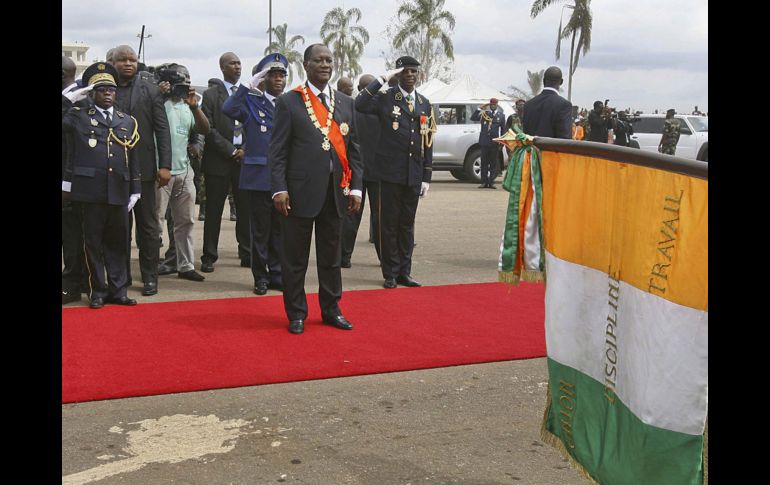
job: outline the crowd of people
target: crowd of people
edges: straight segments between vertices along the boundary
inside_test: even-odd
[[[315,229],[320,303],[323,322],[345,331],[353,328],[339,307],[342,290],[341,268],[349,266],[367,191],[373,220],[370,236],[380,260],[384,288],[422,286],[411,274],[415,216],[419,199],[427,195],[430,185],[435,118],[429,100],[415,90],[420,63],[409,55],[398,58],[395,69],[378,76],[367,74],[359,79],[358,96],[353,98],[353,81],[342,77],[335,90],[331,85],[333,58],[327,46],[313,43],[304,53],[305,83],[285,93],[288,61],[282,54],[269,54],[254,66],[246,82],[241,81],[241,61],[234,52],[223,53],[219,60],[222,79],[211,79],[204,93],[195,92],[187,67],[172,62],[155,68],[153,75],[140,70],[136,52],[125,44],[109,50],[105,61],[92,64],[75,80],[75,65],[70,58],[62,57],[62,305],[81,300],[84,292],[93,310],[108,304],[137,305],[127,292],[133,282],[130,257],[133,231],[136,240],[143,297],[159,293],[158,275],[177,273],[178,277],[200,284],[215,269],[224,203],[231,193],[237,215],[235,229],[240,265],[252,269],[255,295],[265,295],[270,288],[282,292],[289,332],[301,334],[308,313],[305,286],[311,239]],[[197,270],[193,233],[196,199],[201,206],[203,245]],[[163,260],[160,255],[164,225],[168,247]]]
[[[353,81],[343,76],[331,87],[333,58],[327,45],[313,44],[305,50],[303,61],[307,81],[286,93],[287,58],[280,54],[268,54],[253,69],[244,83],[240,58],[232,51],[220,55],[221,79],[209,79],[208,88],[201,94],[191,85],[189,69],[173,62],[156,67],[152,76],[139,69],[138,57],[131,47],[123,44],[108,51],[105,62],[92,63],[77,80],[73,60],[62,56],[62,305],[79,300],[87,293],[90,308],[99,309],[106,304],[137,305],[126,291],[133,283],[130,257],[133,231],[137,247],[142,296],[158,294],[158,275],[177,274],[179,278],[198,283],[215,270],[225,201],[231,199],[240,266],[252,269],[254,294],[265,295],[270,288],[282,292],[290,333],[302,333],[308,312],[305,285],[311,238],[315,229],[320,303],[324,323],[346,330],[353,329],[339,307],[342,290],[341,268],[349,268],[367,192],[371,219],[369,241],[375,244],[385,289],[422,286],[412,275],[415,217],[419,200],[428,194],[432,174],[433,140],[437,122],[430,101],[415,89],[421,63],[407,55],[396,60],[396,68],[380,75],[365,74],[358,80],[358,94],[353,98]],[[512,128],[531,135],[628,145],[632,127],[623,110],[616,115],[598,100],[593,110],[573,119],[573,106],[557,92],[563,82],[561,71],[555,65],[545,70],[543,92],[529,101],[516,100],[516,111],[506,118],[494,97],[470,117],[481,124],[481,188],[494,188],[499,145],[493,140]],[[198,273],[193,236],[196,200],[201,207],[198,220],[204,223]],[[677,123],[667,121],[660,151],[668,153],[665,137],[675,138]],[[160,254],[164,225],[168,247],[162,260]]]

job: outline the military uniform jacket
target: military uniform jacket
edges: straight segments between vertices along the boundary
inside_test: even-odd
[[[681,128],[679,120],[673,118],[665,120],[662,132],[662,145],[667,148],[675,147],[677,144],[680,137],[681,132]]]
[[[250,94],[249,88],[242,84],[235,93],[224,102],[222,110],[225,115],[243,124],[244,140],[243,148],[245,153],[241,165],[239,188],[249,190],[269,191],[271,186],[270,171],[268,159],[269,144],[273,126],[273,104],[263,95]]]
[[[62,116],[62,129],[68,136],[68,147],[63,180],[71,182],[71,200],[92,203],[100,203],[114,205],[128,205],[130,194],[141,193],[141,186],[139,164],[134,150],[125,148],[111,137],[110,131],[122,141],[130,141],[137,125],[134,118],[114,108],[110,125],[93,105],[83,108],[72,106],[68,99],[62,95],[63,108],[68,102],[71,106]]]
[[[420,133],[420,115],[430,117],[432,114],[429,100],[414,90],[414,112],[410,113],[406,99],[397,85],[382,93],[378,92],[381,86],[380,80],[374,80],[366,89],[359,93],[355,101],[356,110],[362,113],[375,114],[379,117],[381,135],[376,150],[376,166],[381,181],[411,186],[419,194],[422,182],[431,182],[433,152],[432,143],[430,147],[423,146],[423,138]]]
[[[500,108],[496,109],[494,114],[492,114],[491,110],[485,110],[487,116],[491,119],[491,123],[485,119],[482,118],[480,109],[478,109],[472,114],[471,119],[473,121],[481,121],[481,130],[479,136],[479,144],[482,146],[488,146],[496,144],[492,140],[501,136],[504,131],[505,121],[505,117],[502,110]]]

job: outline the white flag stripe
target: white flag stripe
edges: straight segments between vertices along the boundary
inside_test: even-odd
[[[664,429],[695,435],[703,434],[707,414],[708,360],[708,313],[674,303],[621,282],[617,300],[609,296],[611,278],[597,270],[560,259],[546,251],[546,270],[548,274],[545,311],[547,355],[563,365],[571,367],[603,383],[614,365],[616,371],[614,388],[616,396],[644,423]],[[615,311],[611,303],[617,305],[617,317],[613,335],[607,335],[608,316],[613,319]],[[617,346],[616,363],[611,363],[614,356],[613,342]]]

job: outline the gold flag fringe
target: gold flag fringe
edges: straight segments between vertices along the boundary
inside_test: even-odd
[[[522,281],[533,282],[545,282],[546,280],[545,273],[540,271],[532,270],[523,270],[520,276],[511,271],[498,271],[498,281],[500,282],[517,285]]]
[[[559,437],[552,433],[547,428],[547,423],[551,405],[550,384],[547,387],[547,398],[546,405],[541,426],[541,440],[545,443],[557,449],[568,461],[573,468],[584,478],[594,485],[600,485],[579,462],[578,463],[568,451],[566,447]]]
[[[498,271],[498,281],[500,282],[507,283],[515,285],[519,285],[518,284],[520,280],[520,276],[511,271],[503,272],[505,271]]]
[[[536,282],[545,282],[545,276],[544,272],[535,270],[523,270],[521,276],[521,281]]]

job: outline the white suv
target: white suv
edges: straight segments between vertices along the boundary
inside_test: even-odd
[[[678,114],[674,116],[680,122],[681,130],[680,137],[676,149],[675,155],[680,157],[708,162],[708,116],[682,115]],[[633,123],[634,134],[630,138],[636,141],[641,149],[657,153],[665,118],[665,114],[641,114],[636,116],[640,120]]]

